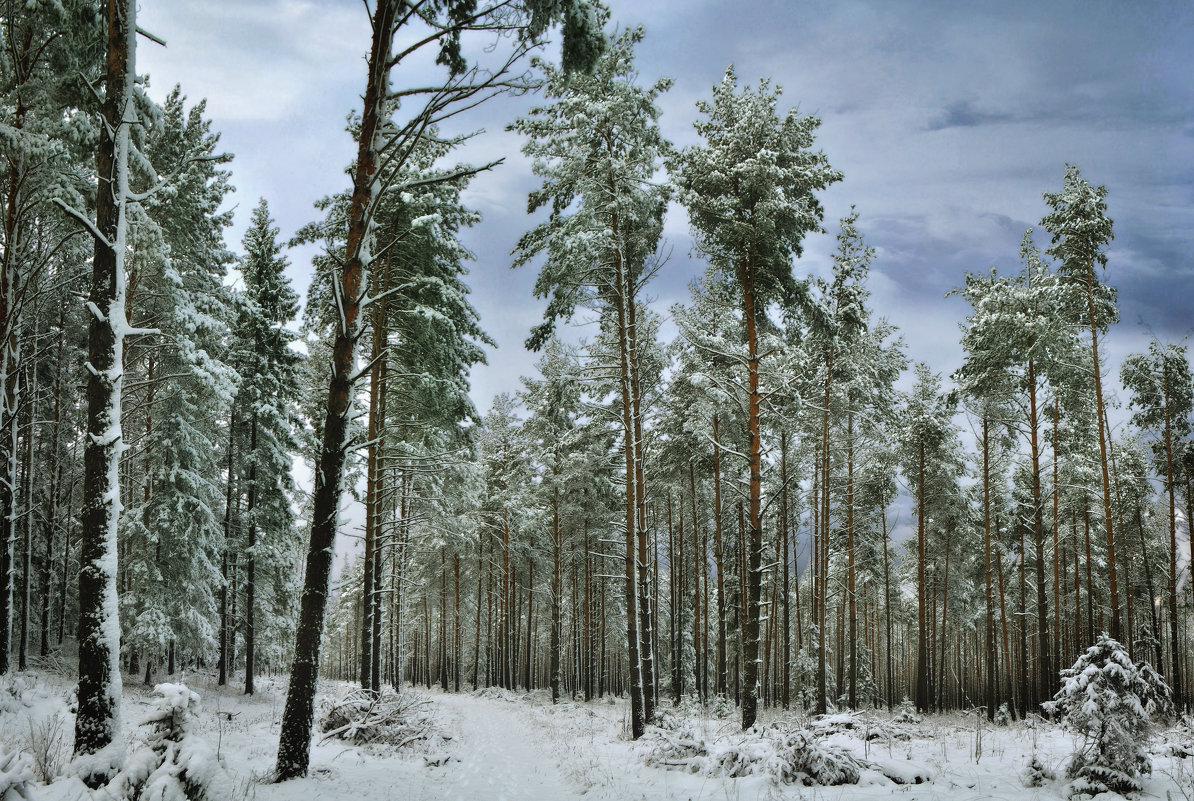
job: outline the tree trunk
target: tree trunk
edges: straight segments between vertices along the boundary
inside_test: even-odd
[[[638,595],[636,588],[636,576],[637,476],[635,435],[631,355],[632,347],[629,336],[631,294],[629,288],[631,279],[627,276],[628,266],[623,262],[619,248],[615,260],[615,290],[619,336],[620,386],[625,467],[624,485],[625,491],[625,517],[624,521],[627,640],[630,679],[631,713],[631,739],[640,738],[645,730],[645,699],[643,667],[640,654]],[[611,226],[615,240],[619,240],[619,221],[616,211],[612,217]]]
[[[244,625],[245,637],[245,694],[254,694],[255,661],[256,653],[255,643],[256,595],[256,550],[258,529],[255,515],[257,480],[257,457],[256,453],[258,429],[257,413],[255,409],[251,415],[249,457],[250,461],[249,482],[246,507],[247,527]]]
[[[1034,360],[1030,358],[1028,362],[1028,376],[1030,407],[1029,412],[1031,435],[1032,481],[1033,501],[1033,537],[1036,561],[1037,624],[1039,669],[1035,705],[1052,698],[1051,683],[1054,674],[1049,632],[1048,600],[1046,589],[1043,519],[1043,503],[1040,476],[1040,450],[1038,437],[1039,419],[1037,404],[1037,386]]]
[[[759,626],[760,622],[762,534],[761,513],[761,442],[759,370],[760,358],[758,346],[757,320],[761,310],[756,309],[753,257],[743,261],[739,267],[747,345],[748,395],[749,523],[747,549],[747,572],[746,597],[747,615],[744,628],[744,655],[743,690],[741,708],[743,730],[754,725],[757,714],[758,690]]]
[[[999,702],[996,675],[995,629],[993,601],[990,492],[990,467],[989,418],[984,414],[982,439],[983,459],[983,504],[985,569],[986,663],[986,686],[985,690],[988,721],[993,722]]]
[[[926,511],[925,498],[925,448],[922,442],[919,448],[917,480],[917,544],[918,554],[917,577],[918,627],[919,628],[916,682],[916,706],[918,711],[923,712],[928,710],[930,700],[929,696],[928,615],[926,605],[926,550],[925,515]]]
[[[856,595],[855,553],[854,508],[854,453],[853,410],[848,413],[847,424],[847,532],[848,570],[847,583],[848,606],[849,682],[848,703],[851,710],[857,710],[857,618]]]
[[[1092,339],[1091,345],[1101,470],[1106,541],[1108,552],[1107,566],[1108,572],[1111,612],[1110,636],[1116,640],[1121,640],[1121,628],[1114,539],[1112,517],[1112,506],[1108,457],[1108,444],[1107,440],[1109,435],[1104,426],[1104,407],[1101,378],[1100,361],[1098,350],[1098,336],[1093,293],[1094,265],[1089,263],[1086,278],[1086,290],[1088,309],[1088,318]]]
[[[790,575],[791,571],[790,556],[789,525],[787,453],[787,430],[781,432],[781,535],[783,552],[782,562],[783,578],[782,586],[783,600],[783,659],[781,699],[782,709],[787,710],[790,704],[791,632],[790,605]],[[718,592],[719,598],[719,613],[721,610],[720,557],[718,568],[719,578]],[[723,626],[720,655],[724,656],[724,615],[721,616]],[[720,547],[720,536],[717,543]]]
[[[231,540],[231,523],[233,503],[236,409],[234,405],[230,413],[227,462],[227,479],[225,497],[226,504],[223,522],[223,544],[221,566],[220,611],[219,640],[218,686],[225,686],[229,670],[229,640],[231,636],[229,622],[229,544]]]
[[[716,661],[717,676],[715,682],[715,691],[722,697],[726,697],[728,684],[727,661],[727,613],[725,601],[724,579],[725,561],[723,542],[721,487],[721,454],[718,416],[715,412],[712,419],[713,429],[713,489],[714,493],[713,512],[714,534],[714,555],[717,578],[716,582],[718,621],[718,639]]]
[[[552,598],[550,651],[550,676],[552,703],[557,704],[560,698],[562,647],[562,539],[559,515],[559,489],[553,494],[552,513],[553,564],[551,590]],[[558,468],[554,472],[558,480]]]
[[[320,643],[327,600],[346,449],[348,416],[351,406],[356,343],[360,333],[360,308],[369,268],[369,217],[374,199],[375,175],[382,138],[377,135],[388,93],[388,62],[393,38],[396,7],[394,0],[378,0],[373,15],[373,34],[354,175],[343,268],[336,289],[339,319],[332,350],[332,367],[323,437],[316,473],[311,532],[292,671],[281,726],[276,778],[280,781],[305,775],[308,767],[315,684],[318,670]]]
[[[89,301],[87,436],[84,441],[84,490],[79,585],[79,679],[74,754],[93,754],[110,744],[118,734],[121,687],[118,609],[116,578],[117,525],[120,513],[121,399],[124,336],[127,328],[125,309],[126,202],[129,194],[129,166],[130,130],[136,115],[133,105],[133,82],[135,75],[135,3],[130,0],[107,0],[107,82],[97,160],[96,236]],[[85,783],[97,786],[107,778],[99,772],[85,778]]]
[[[1170,399],[1170,373],[1167,359],[1163,364],[1164,443],[1166,458],[1166,485],[1169,505],[1170,563],[1168,595],[1172,671],[1169,681],[1173,694],[1174,707],[1179,710],[1185,707],[1181,667],[1181,648],[1179,636],[1179,615],[1177,595],[1177,576],[1179,569],[1176,533],[1176,476],[1174,468]],[[1160,639],[1160,632],[1154,628],[1154,636]],[[1152,596],[1150,588],[1150,608]],[[1194,563],[1190,568],[1194,572]]]

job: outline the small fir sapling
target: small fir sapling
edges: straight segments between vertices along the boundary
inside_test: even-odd
[[[1081,738],[1066,773],[1072,781],[1068,795],[1093,794],[1109,791],[1123,793],[1141,790],[1139,776],[1151,774],[1152,765],[1146,749],[1154,734],[1153,718],[1172,714],[1170,690],[1161,677],[1146,663],[1134,664],[1123,645],[1104,633],[1069,669],[1062,671],[1063,686],[1047,705],[1048,710],[1059,714],[1066,726]]]

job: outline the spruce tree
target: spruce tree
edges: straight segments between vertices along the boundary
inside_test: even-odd
[[[293,336],[286,327],[298,310],[298,299],[284,273],[288,265],[277,239],[278,233],[263,197],[252,213],[250,226],[243,239],[245,254],[240,266],[244,282],[244,296],[236,331],[234,363],[241,380],[236,396],[237,417],[247,429],[247,441],[238,449],[244,460],[238,472],[246,478],[245,530],[246,586],[244,635],[245,639],[245,692],[252,695],[258,647],[258,617],[268,626],[286,631],[291,616],[294,582],[290,561],[297,549],[292,508],[291,455],[297,447],[294,434],[298,391],[298,354],[290,346]],[[276,642],[277,632],[266,641]],[[259,588],[264,598],[258,601]]]

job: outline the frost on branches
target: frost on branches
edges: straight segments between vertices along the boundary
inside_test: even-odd
[[[1170,690],[1162,678],[1146,663],[1133,664],[1124,646],[1105,633],[1068,669],[1062,671],[1063,685],[1047,706],[1061,715],[1064,722],[1080,739],[1066,773],[1072,780],[1068,795],[1094,795],[1109,791],[1124,793],[1141,790],[1142,786],[1136,777],[1151,774],[1151,762],[1146,750],[1154,732],[1152,717],[1172,714]]]

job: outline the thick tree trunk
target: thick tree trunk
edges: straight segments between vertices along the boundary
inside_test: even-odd
[[[394,0],[378,0],[373,15],[373,33],[349,213],[349,222],[343,266],[336,289],[339,317],[332,353],[332,366],[323,439],[317,466],[311,532],[292,670],[282,722],[275,778],[280,781],[305,775],[309,764],[310,739],[321,636],[326,607],[343,474],[357,341],[360,334],[360,309],[371,259],[368,226],[374,198],[375,178],[381,142],[378,132],[388,94],[388,67],[398,4]]]
[[[746,600],[747,614],[743,631],[744,643],[743,689],[741,706],[743,730],[753,726],[757,717],[759,656],[762,536],[761,511],[762,490],[761,481],[761,442],[759,369],[760,359],[757,327],[758,315],[762,313],[756,306],[755,278],[753,261],[747,258],[739,268],[743,297],[743,309],[747,343],[748,401],[749,525],[747,541],[747,571]]]
[[[119,473],[122,447],[121,396],[125,308],[126,201],[128,197],[130,131],[135,115],[132,97],[135,72],[135,3],[130,0],[108,0],[106,6],[107,38],[107,82],[97,163],[96,237],[89,302],[87,438],[84,447],[84,490],[79,585],[79,684],[74,746],[75,755],[92,754],[111,744],[119,731],[118,713],[121,688],[118,608],[115,569],[120,498]],[[100,770],[84,780],[96,786],[105,779]]]

